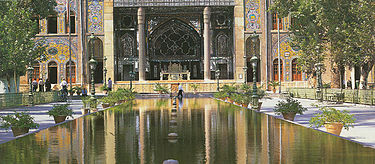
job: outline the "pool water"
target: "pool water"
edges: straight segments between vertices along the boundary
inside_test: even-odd
[[[120,163],[125,164],[142,163],[149,163],[162,164],[164,160],[173,159],[178,160],[180,164],[205,163],[225,164],[236,163],[299,163],[373,163],[375,159],[375,149],[364,147],[359,144],[325,133],[297,125],[260,113],[255,112],[209,98],[194,98],[177,100],[176,109],[173,109],[173,99],[140,99],[103,111],[79,118],[74,120],[0,145],[0,163]],[[167,136],[173,133],[173,137]]]

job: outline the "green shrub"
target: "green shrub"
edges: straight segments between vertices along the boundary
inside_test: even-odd
[[[307,111],[307,108],[303,107],[298,100],[296,100],[290,97],[289,97],[285,100],[287,101],[279,101],[278,104],[277,103],[274,109],[273,108],[274,112],[278,115],[281,115],[283,113],[294,113],[303,114],[303,112]]]
[[[73,115],[74,114],[72,109],[70,107],[69,109],[69,104],[56,104],[55,106],[54,104],[52,109],[48,111],[49,116],[67,116],[73,118],[72,114]]]
[[[38,128],[39,126],[39,124],[35,123],[34,118],[27,113],[25,112],[16,112],[15,110],[14,114],[12,114],[0,116],[1,121],[0,122],[0,128],[7,129],[11,128],[9,127],[27,128]]]
[[[198,87],[199,86],[195,83],[191,84],[190,83],[190,87],[194,90],[192,91],[197,91]]]
[[[322,111],[322,113],[314,114],[316,115],[309,120],[310,126],[320,127],[324,125],[324,124],[336,122],[342,123],[344,128],[349,131],[349,127],[353,127],[353,125],[356,119],[352,117],[354,116],[353,114],[349,114],[348,111],[345,110],[341,111],[331,107],[322,107],[318,110]]]
[[[156,83],[154,87],[154,91],[159,92],[163,94],[168,94],[169,92],[169,88],[158,83]]]
[[[90,101],[90,97],[88,96],[85,96],[81,97],[81,99],[83,104],[83,108],[87,109]]]
[[[225,98],[229,96],[227,93],[223,92],[216,92],[216,94],[215,92],[213,96],[216,98],[220,99]]]

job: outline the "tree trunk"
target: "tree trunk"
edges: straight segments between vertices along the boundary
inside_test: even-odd
[[[331,82],[331,88],[340,88],[340,71],[339,67],[335,64],[332,66],[331,73],[332,71]]]
[[[8,92],[11,92],[10,88],[11,90],[11,87],[10,81],[11,81],[9,74],[6,74],[7,84]]]
[[[364,64],[361,69],[362,69],[361,72],[361,76],[360,80],[361,78],[360,88],[365,89],[367,89],[368,79],[369,72],[370,72],[374,64],[374,62],[371,62]]]
[[[15,92],[18,93],[18,89],[17,85],[18,87],[17,82],[17,75],[16,71],[13,71],[14,78],[13,76],[14,80],[14,82]]]

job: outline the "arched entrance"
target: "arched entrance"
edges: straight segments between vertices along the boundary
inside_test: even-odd
[[[103,45],[102,41],[98,38],[97,37],[93,40],[90,40],[89,42],[90,47],[89,48],[89,54],[87,62],[88,61],[92,58],[91,57],[92,51],[94,51],[94,55],[93,56],[96,61],[97,61],[97,65],[95,70],[94,73],[94,77],[95,83],[103,83],[103,65],[104,67],[103,60],[104,62],[103,53]],[[89,71],[89,76],[91,76],[91,70],[87,70]]]
[[[246,81],[249,82],[253,82],[253,67],[250,61],[253,55],[255,55],[258,57],[257,68],[256,72],[257,82],[260,82],[261,80],[261,68],[260,61],[261,59],[259,55],[260,53],[260,42],[259,37],[254,44],[252,40],[252,37],[248,37],[246,41],[246,62],[247,70]],[[254,45],[255,44],[255,47]]]
[[[149,71],[147,75],[147,79],[151,80],[155,80],[160,79],[160,74],[161,70],[167,70],[170,63],[176,63],[180,65],[183,70],[189,70],[191,74],[191,79],[199,79],[203,77],[202,75],[203,73],[201,67],[202,63],[201,54],[201,40],[200,36],[196,30],[192,26],[185,22],[179,19],[171,19],[163,23],[150,33],[148,45]]]
[[[48,78],[51,84],[56,84],[58,83],[57,78],[58,80],[57,76],[58,75],[57,73],[57,69],[58,67],[56,62],[54,61],[52,61],[48,63]]]

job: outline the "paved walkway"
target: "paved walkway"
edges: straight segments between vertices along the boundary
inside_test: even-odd
[[[309,128],[309,122],[310,118],[314,116],[314,114],[319,112],[318,108],[310,106],[313,103],[318,103],[321,107],[321,105],[330,106],[335,108],[339,110],[346,110],[353,114],[357,120],[355,121],[354,128],[350,128],[349,131],[343,129],[340,136],[347,139],[357,142],[369,147],[375,148],[375,106],[365,105],[352,104],[348,103],[340,104],[331,103],[323,102],[325,103],[320,103],[316,100],[301,99],[297,99],[303,106],[309,109],[302,115],[297,114],[293,122]],[[273,111],[274,107],[281,98],[272,97],[272,100],[260,100],[264,102],[262,106],[261,112],[280,118],[283,116],[277,116]],[[324,127],[320,127],[319,130],[326,131]]]
[[[56,103],[44,104],[31,107],[23,107],[0,110],[0,115],[4,115],[10,113],[14,113],[13,110],[20,111],[28,111],[34,118],[36,122],[40,124],[40,125],[39,129],[30,129],[29,133],[31,133],[56,125],[52,116],[50,117],[47,113],[48,110],[52,109],[54,104],[64,104],[67,102],[58,102]],[[72,104],[69,106],[73,109],[74,115],[73,113],[73,118],[67,118],[67,120],[71,120],[83,116],[81,110],[83,106],[82,101],[80,100],[72,100],[70,104]],[[16,137],[13,137],[13,133],[10,129],[7,131],[3,129],[0,129],[0,144],[11,140],[16,139]],[[102,109],[101,105],[98,106],[99,110],[103,110]]]

